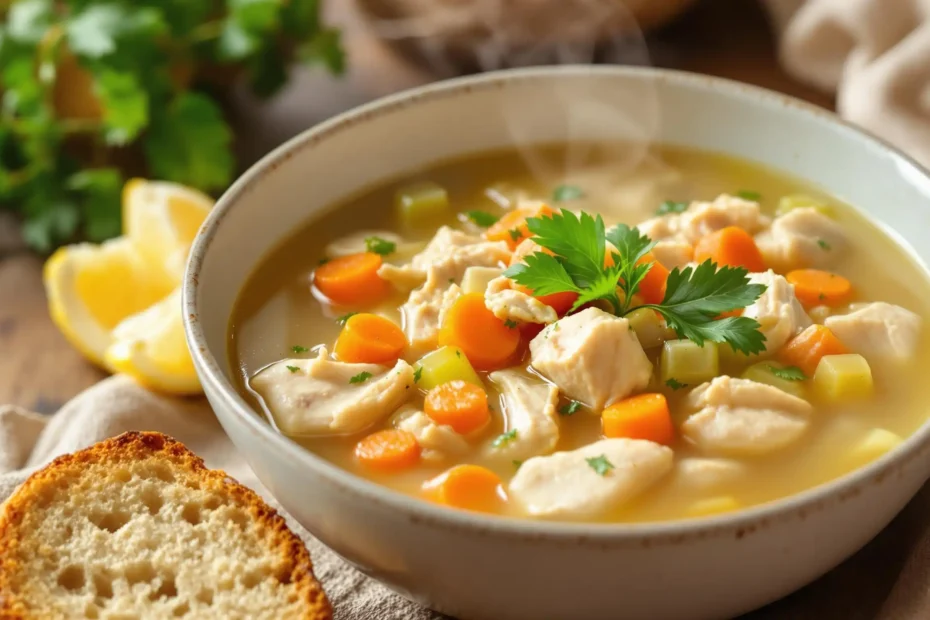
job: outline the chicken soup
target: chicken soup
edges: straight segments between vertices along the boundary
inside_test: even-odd
[[[718,154],[658,147],[633,170],[612,168],[617,145],[592,145],[582,168],[574,160],[571,174],[543,174],[516,152],[496,152],[443,163],[365,192],[316,218],[266,257],[243,289],[231,320],[229,348],[241,392],[275,428],[336,465],[394,490],[451,507],[535,519],[616,522],[680,519],[736,510],[798,493],[860,467],[893,448],[922,424],[928,415],[926,377],[930,372],[930,344],[923,320],[930,304],[927,274],[883,230],[852,209],[796,179]],[[554,165],[572,159],[567,147],[552,146],[538,154]]]

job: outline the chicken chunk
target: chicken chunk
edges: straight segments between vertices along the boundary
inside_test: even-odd
[[[432,270],[438,282],[457,282],[461,280],[466,269],[474,266],[495,267],[508,263],[511,253],[507,244],[501,241],[493,242],[444,226],[439,230],[423,251],[413,257],[409,265],[399,266],[386,264],[381,266],[378,275],[402,290],[409,290],[425,282]]]
[[[811,206],[792,210],[786,214],[775,219],[770,229],[756,236],[756,242],[767,265],[775,270],[783,272],[801,268],[823,267],[832,263],[845,247],[847,243],[845,232],[839,224]]]
[[[677,462],[675,484],[684,489],[689,489],[695,491],[712,491],[740,478],[748,472],[745,465],[737,460],[718,458],[688,457]]]
[[[665,215],[650,219],[636,226],[640,231],[655,241],[673,238],[692,245],[708,234],[727,227],[736,226],[751,234],[755,234],[768,226],[772,220],[762,214],[758,203],[723,194],[711,202],[693,201],[683,213]]]
[[[546,324],[555,322],[559,317],[553,308],[543,303],[534,297],[514,288],[514,283],[509,277],[501,276],[490,282],[485,293],[485,305],[498,319],[530,323],[541,323]]]
[[[570,398],[583,402],[597,411],[647,386],[652,373],[652,367],[628,320],[616,317],[597,308],[592,307],[558,321],[545,329],[530,342],[531,365]]]
[[[755,319],[760,323],[760,330],[766,338],[765,346],[768,353],[775,353],[791,338],[805,328],[813,323],[795,296],[794,287],[783,277],[770,270],[762,273],[753,273],[748,276],[751,283],[764,285],[766,289],[754,303],[744,309],[743,316]]]
[[[413,407],[406,407],[396,413],[393,420],[393,426],[398,429],[412,433],[415,437],[422,450],[421,457],[425,462],[442,462],[459,455],[465,454],[469,449],[469,445],[465,438],[454,430],[451,426],[437,424],[425,413]]]
[[[501,392],[501,401],[505,424],[508,439],[495,445],[491,444],[486,448],[486,454],[491,458],[509,461],[522,460],[552,452],[559,439],[558,415],[556,410],[559,394],[556,387],[538,380],[534,380],[513,370],[503,370],[490,373],[489,378]]]
[[[888,362],[899,364],[912,360],[919,344],[919,336],[923,321],[920,316],[902,307],[884,302],[875,302],[862,305],[848,314],[831,316],[825,320],[825,325],[853,352],[861,354],[873,367]]]
[[[689,243],[685,241],[676,239],[665,239],[657,241],[653,248],[652,252],[658,262],[667,269],[683,268],[693,259],[694,251],[694,247]]]
[[[813,410],[810,404],[775,387],[745,379],[738,379],[722,376],[696,387],[686,398],[685,409],[691,413],[681,426],[682,433],[706,452],[723,455],[761,455],[783,448],[799,440],[809,426],[809,417]]]
[[[327,348],[322,348],[315,359],[290,359],[276,363],[257,374],[250,382],[251,387],[261,396],[279,429],[287,435],[320,435],[347,434],[359,432],[391,414],[407,400],[414,382],[414,369],[405,361],[399,360],[393,368],[374,364],[345,363],[331,360]]]
[[[639,495],[668,474],[673,465],[673,451],[667,447],[649,441],[619,438],[601,440],[578,449],[530,459],[523,463],[509,484],[509,497],[517,502],[531,515],[544,518],[580,520],[595,518],[617,508]]]
[[[428,279],[423,286],[411,292],[407,301],[400,307],[404,317],[405,332],[411,345],[415,347],[429,347],[435,344],[443,316],[462,294],[461,288],[457,285],[442,282],[434,269],[430,267]]]

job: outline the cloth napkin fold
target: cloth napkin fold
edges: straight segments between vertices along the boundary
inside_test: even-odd
[[[151,393],[124,376],[108,378],[80,394],[51,417],[33,413],[14,406],[0,406],[0,501],[4,501],[30,473],[62,454],[78,451],[96,442],[130,430],[153,430],[171,435],[203,458],[209,467],[221,469],[251,488],[280,510],[227,437],[204,399],[176,399]],[[745,616],[743,620],[821,620],[829,617],[850,620],[915,620],[930,617],[930,488],[929,484],[888,528],[858,554],[819,581],[774,604]],[[358,572],[335,555],[286,515],[289,525],[308,544],[315,571],[334,606],[337,620],[442,620],[445,616],[418,607]]]

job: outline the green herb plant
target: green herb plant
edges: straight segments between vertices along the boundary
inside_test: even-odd
[[[21,215],[25,240],[40,252],[80,237],[99,242],[120,233],[120,197],[124,178],[133,174],[182,183],[209,193],[221,190],[230,182],[236,169],[232,154],[232,133],[219,103],[222,92],[241,77],[247,78],[253,92],[262,97],[273,95],[286,83],[288,66],[297,61],[319,62],[337,74],[345,65],[337,31],[325,28],[319,19],[319,0],[0,0],[0,207]]]

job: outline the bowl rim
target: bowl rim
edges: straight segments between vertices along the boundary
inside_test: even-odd
[[[439,81],[383,97],[341,113],[307,129],[278,146],[247,169],[219,198],[194,239],[182,285],[183,322],[187,343],[201,379],[242,424],[276,449],[282,458],[292,459],[360,498],[406,514],[412,521],[535,540],[541,537],[574,543],[657,542],[735,534],[738,539],[761,525],[785,519],[801,518],[858,495],[867,486],[880,483],[930,449],[930,418],[900,444],[872,462],[819,485],[779,499],[732,512],[702,517],[629,523],[565,522],[498,516],[447,508],[396,491],[351,473],[322,458],[274,430],[249,406],[225,375],[208,345],[199,318],[198,287],[200,270],[210,246],[227,213],[277,165],[330,134],[403,107],[477,90],[500,88],[517,81],[571,77],[609,78],[618,76],[672,81],[742,100],[748,105],[767,104],[787,107],[820,123],[826,123],[867,148],[880,151],[930,183],[930,171],[885,141],[844,120],[832,112],[796,98],[753,85],[719,77],[677,70],[646,67],[589,65],[558,65],[503,70]]]

